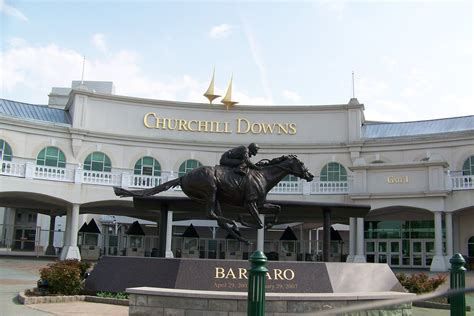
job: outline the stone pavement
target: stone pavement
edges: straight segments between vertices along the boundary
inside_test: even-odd
[[[44,315],[112,315],[117,316],[128,315],[128,306],[123,306],[86,302],[57,303],[24,305],[18,303],[16,299],[18,292],[35,287],[36,283],[39,278],[39,269],[45,266],[52,261],[33,258],[0,257],[0,316],[17,315],[31,316]],[[449,311],[423,308],[413,308],[413,315],[428,316],[440,316],[449,315]],[[466,286],[474,286],[474,271],[468,271],[466,281]],[[474,308],[474,292],[466,297],[467,304]],[[413,270],[404,270],[408,273],[417,272]],[[474,312],[471,312],[466,315],[474,316]],[[442,287],[444,288],[449,286],[449,282]],[[394,272],[400,272],[399,269]]]

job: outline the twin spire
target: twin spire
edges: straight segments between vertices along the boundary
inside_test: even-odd
[[[224,97],[221,101],[226,107],[227,110],[231,107],[238,103],[239,102],[233,101],[232,100],[232,86],[233,76],[232,74],[231,78],[227,91]],[[217,98],[221,96],[214,93],[214,85],[215,71],[214,69],[212,79],[210,83],[209,87],[205,93],[204,94],[204,95],[209,101],[212,105],[212,101]]]

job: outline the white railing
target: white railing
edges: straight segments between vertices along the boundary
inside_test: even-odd
[[[132,174],[131,179],[130,187],[143,188],[149,188],[157,186],[165,182],[167,177],[161,176],[153,176],[137,175],[133,175]]]
[[[84,170],[83,173],[83,183],[91,184],[106,185],[112,185],[119,186],[121,183],[121,174],[112,173],[110,172],[106,172],[90,171]]]
[[[302,185],[301,181],[281,181],[268,193],[279,194],[302,194]]]
[[[451,180],[452,190],[467,190],[474,189],[474,177],[473,175],[467,176],[454,176],[450,175]]]
[[[70,169],[54,167],[44,166],[38,166],[38,164],[35,168],[34,175],[33,177],[39,179],[51,180],[58,181],[62,181],[73,182],[74,180],[74,169]]]
[[[3,175],[20,177],[24,177],[25,175],[25,164],[23,163],[16,163],[9,161],[0,160],[0,174]]]
[[[311,194],[347,194],[349,191],[349,185],[347,181],[313,181],[311,184]]]

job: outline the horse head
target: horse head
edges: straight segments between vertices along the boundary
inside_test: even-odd
[[[298,159],[296,155],[289,155],[287,156],[286,156],[288,164],[288,167],[292,174],[300,178],[304,179],[308,182],[312,181],[314,177],[315,176],[311,174],[302,161]]]

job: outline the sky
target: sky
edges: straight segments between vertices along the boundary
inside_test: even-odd
[[[60,1],[26,0],[0,0],[0,98],[36,104],[47,104],[51,87],[70,87],[71,81],[81,79],[85,55],[84,80],[114,81],[116,94],[156,99],[208,103],[202,95],[207,89],[214,69],[217,94],[224,95],[232,76],[233,80],[233,99],[241,105],[313,105],[346,104],[353,95],[365,105],[365,120],[392,121],[410,121],[474,115],[474,64],[473,60],[474,6],[471,1],[214,1],[149,1],[65,0]]]

